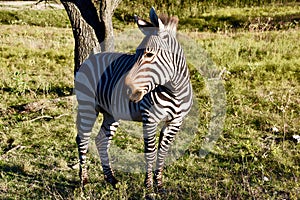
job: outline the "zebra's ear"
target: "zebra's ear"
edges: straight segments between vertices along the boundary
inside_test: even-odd
[[[161,32],[164,28],[164,25],[161,20],[156,13],[154,8],[153,7],[150,9],[150,13],[149,15],[151,23],[156,27],[158,27]]]
[[[158,20],[159,26],[158,26],[160,31],[163,31],[165,28],[165,26],[161,20],[161,19],[158,18]]]
[[[151,23],[156,27],[159,27],[159,22],[158,21],[159,19],[156,13],[154,8],[152,7],[150,10],[150,14],[149,15]]]
[[[153,34],[157,31],[155,27],[152,23],[148,22],[141,18],[136,15],[134,17],[137,24],[139,28],[145,35],[149,35]]]

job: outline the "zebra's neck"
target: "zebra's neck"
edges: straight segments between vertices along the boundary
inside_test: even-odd
[[[182,48],[176,39],[175,38],[173,39],[177,41],[171,41],[172,46],[171,47],[175,53],[173,55],[173,63],[175,67],[174,71],[174,75],[171,80],[170,83],[171,92],[174,96],[175,99],[177,99],[181,108],[182,112],[183,115],[187,114],[191,107],[192,103],[192,97],[193,95],[192,88],[190,80],[190,76],[185,57],[184,53]]]
[[[171,88],[171,91],[175,94],[179,92],[179,93],[183,90],[184,90],[188,87],[190,87],[190,78],[189,71],[187,66],[186,61],[183,50],[179,43],[178,42],[175,38],[172,38],[170,43],[173,45],[169,46],[172,48],[174,53],[173,54],[173,65],[175,66],[173,78],[172,76],[170,84]]]

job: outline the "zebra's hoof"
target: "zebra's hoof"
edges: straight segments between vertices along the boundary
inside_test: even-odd
[[[114,189],[117,189],[116,184],[117,186],[118,180],[113,176],[109,176],[111,177],[105,177],[105,181],[106,181],[112,185]]]
[[[81,186],[84,190],[84,186],[88,183],[88,170],[86,166],[84,165],[80,165],[79,175],[80,179]]]
[[[86,184],[87,185],[89,181],[88,178],[87,174],[84,175],[80,177],[80,183],[83,190]]]
[[[161,181],[160,180],[159,185],[156,181],[154,185],[155,191],[156,193],[161,194],[166,194],[167,193],[165,189],[164,190],[163,185]]]
[[[153,181],[151,177],[152,176],[147,176],[146,174],[146,177],[144,181],[144,184],[147,190],[150,191],[153,189]]]
[[[145,200],[155,200],[155,198],[156,194],[154,193],[148,193],[147,195],[146,193]]]
[[[83,189],[87,183],[88,185],[88,178],[86,178],[88,177],[84,178],[81,180],[81,185]]]
[[[165,189],[161,186],[160,187],[156,187],[155,192],[158,194],[163,195],[167,194],[167,190]]]

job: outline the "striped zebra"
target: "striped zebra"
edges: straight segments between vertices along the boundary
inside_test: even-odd
[[[162,188],[162,175],[165,157],[171,144],[183,121],[184,116],[188,113],[192,105],[192,90],[189,77],[189,73],[183,51],[180,45],[176,39],[176,31],[178,22],[178,18],[164,15],[158,17],[153,8],[150,9],[150,19],[151,23],[135,16],[135,20],[139,28],[145,35],[143,40],[136,50],[136,54],[108,53],[101,53],[90,56],[82,65],[75,78],[75,90],[78,103],[77,124],[76,122],[78,133],[76,139],[79,154],[80,166],[80,175],[83,186],[87,183],[86,155],[92,128],[99,113],[103,113],[103,121],[98,135],[95,140],[104,174],[105,180],[115,187],[117,180],[114,175],[109,161],[108,150],[112,139],[119,125],[119,120],[128,120],[142,122],[143,126],[144,149],[146,164],[146,170],[145,185],[147,189],[153,188],[153,178],[155,183],[158,188]],[[159,137],[158,152],[156,149],[156,129],[161,121],[165,122]],[[156,166],[153,174],[153,166],[156,161]]]

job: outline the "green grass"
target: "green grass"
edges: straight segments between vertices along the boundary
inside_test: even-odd
[[[157,2],[153,5],[153,2],[150,3],[146,1],[147,6],[131,1],[122,1],[120,6],[116,10],[114,15],[117,20],[122,22],[133,22],[134,20],[133,15],[136,14],[147,19],[148,17],[149,7],[154,6],[159,12],[165,12],[171,15],[179,16],[180,19],[179,24],[179,29],[187,29],[197,31],[213,31],[213,32],[231,29],[246,29],[246,30],[255,28],[260,29],[264,28],[273,29],[285,29],[292,28],[299,25],[300,15],[300,4],[291,4],[269,3],[258,5],[254,3],[245,4],[245,7],[238,7],[229,3],[226,6],[222,5],[222,1],[214,4],[209,1],[184,1],[185,4],[176,5],[176,3],[170,4],[172,5],[161,4]],[[134,4],[135,9],[131,9]],[[232,1],[236,3],[240,1]]]
[[[220,69],[226,68],[227,72],[223,75],[227,101],[226,119],[222,134],[211,152],[204,159],[198,156],[201,145],[206,134],[211,112],[211,104],[205,80],[194,70],[190,71],[200,109],[198,133],[183,156],[165,169],[164,181],[167,193],[158,197],[158,199],[299,199],[300,157],[300,145],[292,136],[300,134],[300,51],[299,44],[300,32],[298,28],[289,27],[288,30],[270,31],[259,29],[235,32],[228,30],[216,33],[183,31],[182,33],[194,39],[196,45],[203,47]],[[71,94],[73,86],[73,41],[71,29],[52,26],[26,24],[0,25],[0,98],[0,199],[80,199],[82,195],[79,186],[75,137],[76,133],[74,119],[73,100],[68,98],[55,99]],[[143,184],[144,174],[115,171],[120,183],[117,190],[105,183],[99,160],[92,143],[89,155],[89,165],[90,182],[86,187],[84,196],[91,199],[142,199],[145,194]],[[123,149],[138,152],[142,150],[142,140],[129,136],[123,136],[124,129],[117,133],[114,144]],[[118,30],[116,44],[119,50],[132,51],[134,45],[123,44],[124,35]],[[33,106],[24,108],[23,103],[44,102],[37,107]],[[139,39],[126,33],[126,39],[136,43]],[[195,56],[189,58],[189,63],[195,63],[199,57]],[[243,12],[229,7],[229,12]],[[222,12],[227,13],[224,7]],[[123,29],[128,30],[125,25]]]
[[[300,18],[300,14],[299,10],[300,6],[292,7],[294,6],[285,6],[267,5],[269,6],[257,7],[253,7],[237,8],[233,7],[221,8],[216,8],[208,12],[200,13],[197,12],[190,15],[182,18],[180,24],[183,28],[187,28],[196,30],[201,31],[213,31],[213,32],[233,29],[235,30],[240,29],[244,29],[248,30],[255,29],[274,30],[287,29],[292,28],[298,26]]]
[[[1,45],[0,72],[1,81],[0,86],[2,90],[11,95],[8,100],[4,95],[1,105],[10,106],[10,104],[22,103],[26,103],[29,99],[36,98],[38,99],[48,94],[53,94],[53,96],[64,95],[68,89],[73,87],[73,77],[71,76],[73,63],[73,47],[72,34],[69,29],[53,28],[49,29],[41,27],[33,27],[25,25],[9,25],[11,26],[3,25],[1,27]],[[40,71],[44,71],[44,74],[40,74]],[[55,77],[51,75],[56,74]]]
[[[70,27],[70,23],[68,19],[68,17],[65,11],[65,10],[50,9],[42,10],[33,10],[26,9],[22,10],[1,10],[1,14],[0,21],[1,24],[8,24],[25,25],[40,26],[45,27],[52,26],[62,28]]]
[[[148,14],[150,6],[155,6],[159,12],[167,12],[171,15],[176,15],[180,17],[179,26],[181,30],[186,29],[196,31],[210,31],[214,32],[234,29],[235,30],[239,30],[243,29],[250,30],[256,29],[271,30],[286,30],[290,28],[294,28],[299,26],[300,16],[300,4],[285,4],[281,5],[275,4],[268,4],[261,6],[252,6],[240,8],[238,7],[230,7],[218,6],[216,5],[203,7],[199,5],[195,5],[182,7],[178,6],[170,11],[167,8],[160,5],[151,5],[147,7],[143,5],[137,5],[136,9],[131,9],[134,3],[124,1],[115,11],[113,19],[114,28],[122,30],[127,26],[133,24],[135,14],[148,19]],[[54,9],[38,10],[31,10],[27,9],[11,10],[1,10],[0,20],[0,24],[19,25],[26,25],[46,27],[50,27],[67,28],[71,26],[65,10]]]

